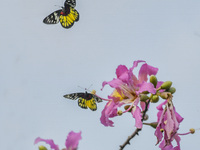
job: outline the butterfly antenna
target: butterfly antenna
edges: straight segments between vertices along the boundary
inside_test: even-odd
[[[87,91],[91,92],[92,91],[88,89],[92,86],[91,84],[89,88],[84,88],[80,86],[77,86],[80,88],[86,91]]]
[[[89,91],[89,90],[93,85],[92,83],[87,90]]]
[[[87,89],[80,86],[77,86],[80,88],[84,90],[85,90]]]
[[[63,8],[63,6],[55,5],[53,5],[61,8]]]

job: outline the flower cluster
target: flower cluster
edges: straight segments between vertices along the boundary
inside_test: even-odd
[[[139,60],[134,62],[132,67],[128,69],[125,65],[119,65],[116,71],[117,78],[115,78],[108,82],[104,81],[102,85],[103,87],[107,84],[114,89],[112,93],[108,96],[108,101],[102,112],[101,118],[100,119],[101,123],[105,126],[109,126],[113,127],[113,121],[109,119],[124,114],[122,113],[131,112],[132,116],[135,120],[135,125],[138,130],[142,129],[143,122],[145,118],[145,114],[149,108],[149,103],[157,103],[160,97],[165,101],[158,106],[157,107],[158,111],[157,118],[157,122],[152,123],[148,125],[150,125],[157,129],[155,131],[155,135],[157,138],[157,144],[160,143],[159,147],[163,150],[180,150],[180,138],[178,132],[179,126],[183,119],[176,111],[174,106],[172,102],[172,94],[177,90],[173,87],[171,87],[172,83],[170,80],[165,82],[161,81],[157,81],[156,75],[158,71],[158,68],[153,67],[149,65],[143,61]],[[141,67],[137,78],[133,73],[133,70],[137,67],[139,63],[145,63]],[[173,147],[172,142],[174,139],[177,143],[177,147]],[[125,111],[120,110],[120,107],[124,105]],[[165,108],[161,107],[165,106]],[[149,123],[145,123],[143,124],[147,124]]]
[[[113,122],[108,118],[110,118],[120,115],[131,110],[132,115],[136,122],[135,126],[138,128],[142,128],[142,113],[140,112],[144,111],[145,107],[145,102],[141,101],[140,102],[141,93],[146,92],[154,94],[156,93],[156,89],[152,83],[148,81],[148,76],[155,75],[157,74],[158,68],[153,67],[149,65],[143,61],[134,61],[133,65],[129,70],[126,66],[122,65],[118,66],[116,70],[117,79],[114,78],[112,81],[106,82],[105,80],[102,85],[103,85],[103,87],[107,84],[114,88],[113,93],[109,96],[108,97],[109,100],[104,109],[102,112],[102,115],[100,119],[102,124],[106,126],[113,126]],[[133,73],[134,68],[138,66],[138,64],[143,62],[144,63],[141,67],[139,72],[138,79]],[[128,105],[126,104],[130,104],[130,105],[126,110],[122,112],[117,110],[117,109],[123,105]],[[140,103],[140,106],[137,105]]]

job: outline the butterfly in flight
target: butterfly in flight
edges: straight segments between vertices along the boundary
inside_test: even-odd
[[[43,23],[48,24],[56,24],[60,22],[62,26],[63,27],[67,29],[73,26],[74,22],[77,22],[79,19],[79,14],[77,10],[73,8],[76,6],[76,0],[66,0],[64,4],[64,8],[63,6],[62,9],[58,9],[60,10],[55,11],[49,15],[45,18],[44,17]]]
[[[89,108],[93,111],[97,110],[97,106],[96,101],[97,103],[102,102],[102,101],[103,100],[95,95],[96,91],[94,89],[91,93],[87,93],[87,91],[84,93],[75,93],[63,95],[65,96],[63,97],[74,100],[78,99],[78,104],[81,108],[85,109]]]

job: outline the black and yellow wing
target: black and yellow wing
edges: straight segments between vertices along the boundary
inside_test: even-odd
[[[43,23],[48,24],[55,24],[59,23],[60,19],[60,14],[62,11],[62,9],[61,9],[59,10],[58,10],[52,13],[46,17],[44,18]]]
[[[102,102],[102,99],[93,94],[85,92],[86,93],[75,93],[63,95],[65,96],[63,97],[74,100],[78,99],[78,104],[81,108],[85,109],[89,108],[93,111],[97,110],[97,106],[96,102]]]
[[[45,18],[44,17],[43,23],[48,24],[56,24],[60,22],[62,27],[66,28],[67,29],[73,26],[74,22],[78,21],[79,19],[79,14],[77,10],[73,8],[76,6],[76,0],[66,0],[64,4],[64,8],[63,6],[62,9],[55,11],[49,15]]]
[[[62,26],[62,27],[67,28],[69,28],[73,26],[74,22],[77,22],[79,19],[79,14],[77,10],[71,7],[69,8],[69,13],[62,13],[62,11],[60,16],[59,20],[60,18],[60,22]]]

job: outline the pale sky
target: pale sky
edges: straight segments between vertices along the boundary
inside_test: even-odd
[[[109,81],[116,77],[115,72],[118,65],[122,64],[131,67],[134,60],[145,60],[148,64],[159,68],[157,76],[159,80],[165,81],[171,80],[177,91],[174,95],[174,104],[178,113],[184,118],[179,131],[181,133],[186,133],[191,128],[200,128],[199,110],[200,104],[199,96],[200,74],[200,0],[194,0],[117,0],[77,0],[76,8],[80,14],[80,20],[70,29],[63,29],[60,24],[54,25],[47,25],[42,22],[45,17],[60,7],[54,5],[63,5],[64,0],[14,0],[10,1],[6,0],[1,2],[0,8],[1,12],[0,35],[0,66],[1,72],[0,85],[0,117],[1,121],[0,130],[0,149],[5,150],[37,150],[38,145],[33,145],[34,140],[39,136],[46,139],[54,139],[54,142],[63,148],[67,134],[72,130],[76,132],[82,131],[82,139],[79,144],[79,150],[118,150],[120,146],[135,129],[134,124],[134,120],[130,114],[126,114],[122,116],[113,119],[115,127],[104,127],[100,122],[101,112],[107,102],[99,103],[98,110],[94,112],[82,109],[77,106],[77,102],[63,98],[64,94],[76,92],[85,92],[79,86],[86,88],[92,84],[91,90],[95,89],[98,95],[105,98],[113,91],[108,85],[101,91],[101,85],[103,81]],[[139,136],[131,140],[131,145],[127,146],[124,150],[159,150],[154,134],[154,130],[149,127],[145,126]],[[200,131],[195,134],[181,137],[181,150],[198,150],[200,146]],[[162,100],[157,104],[152,105],[151,109],[148,113],[149,117],[149,122],[156,120],[156,115],[157,111],[155,108]]]

